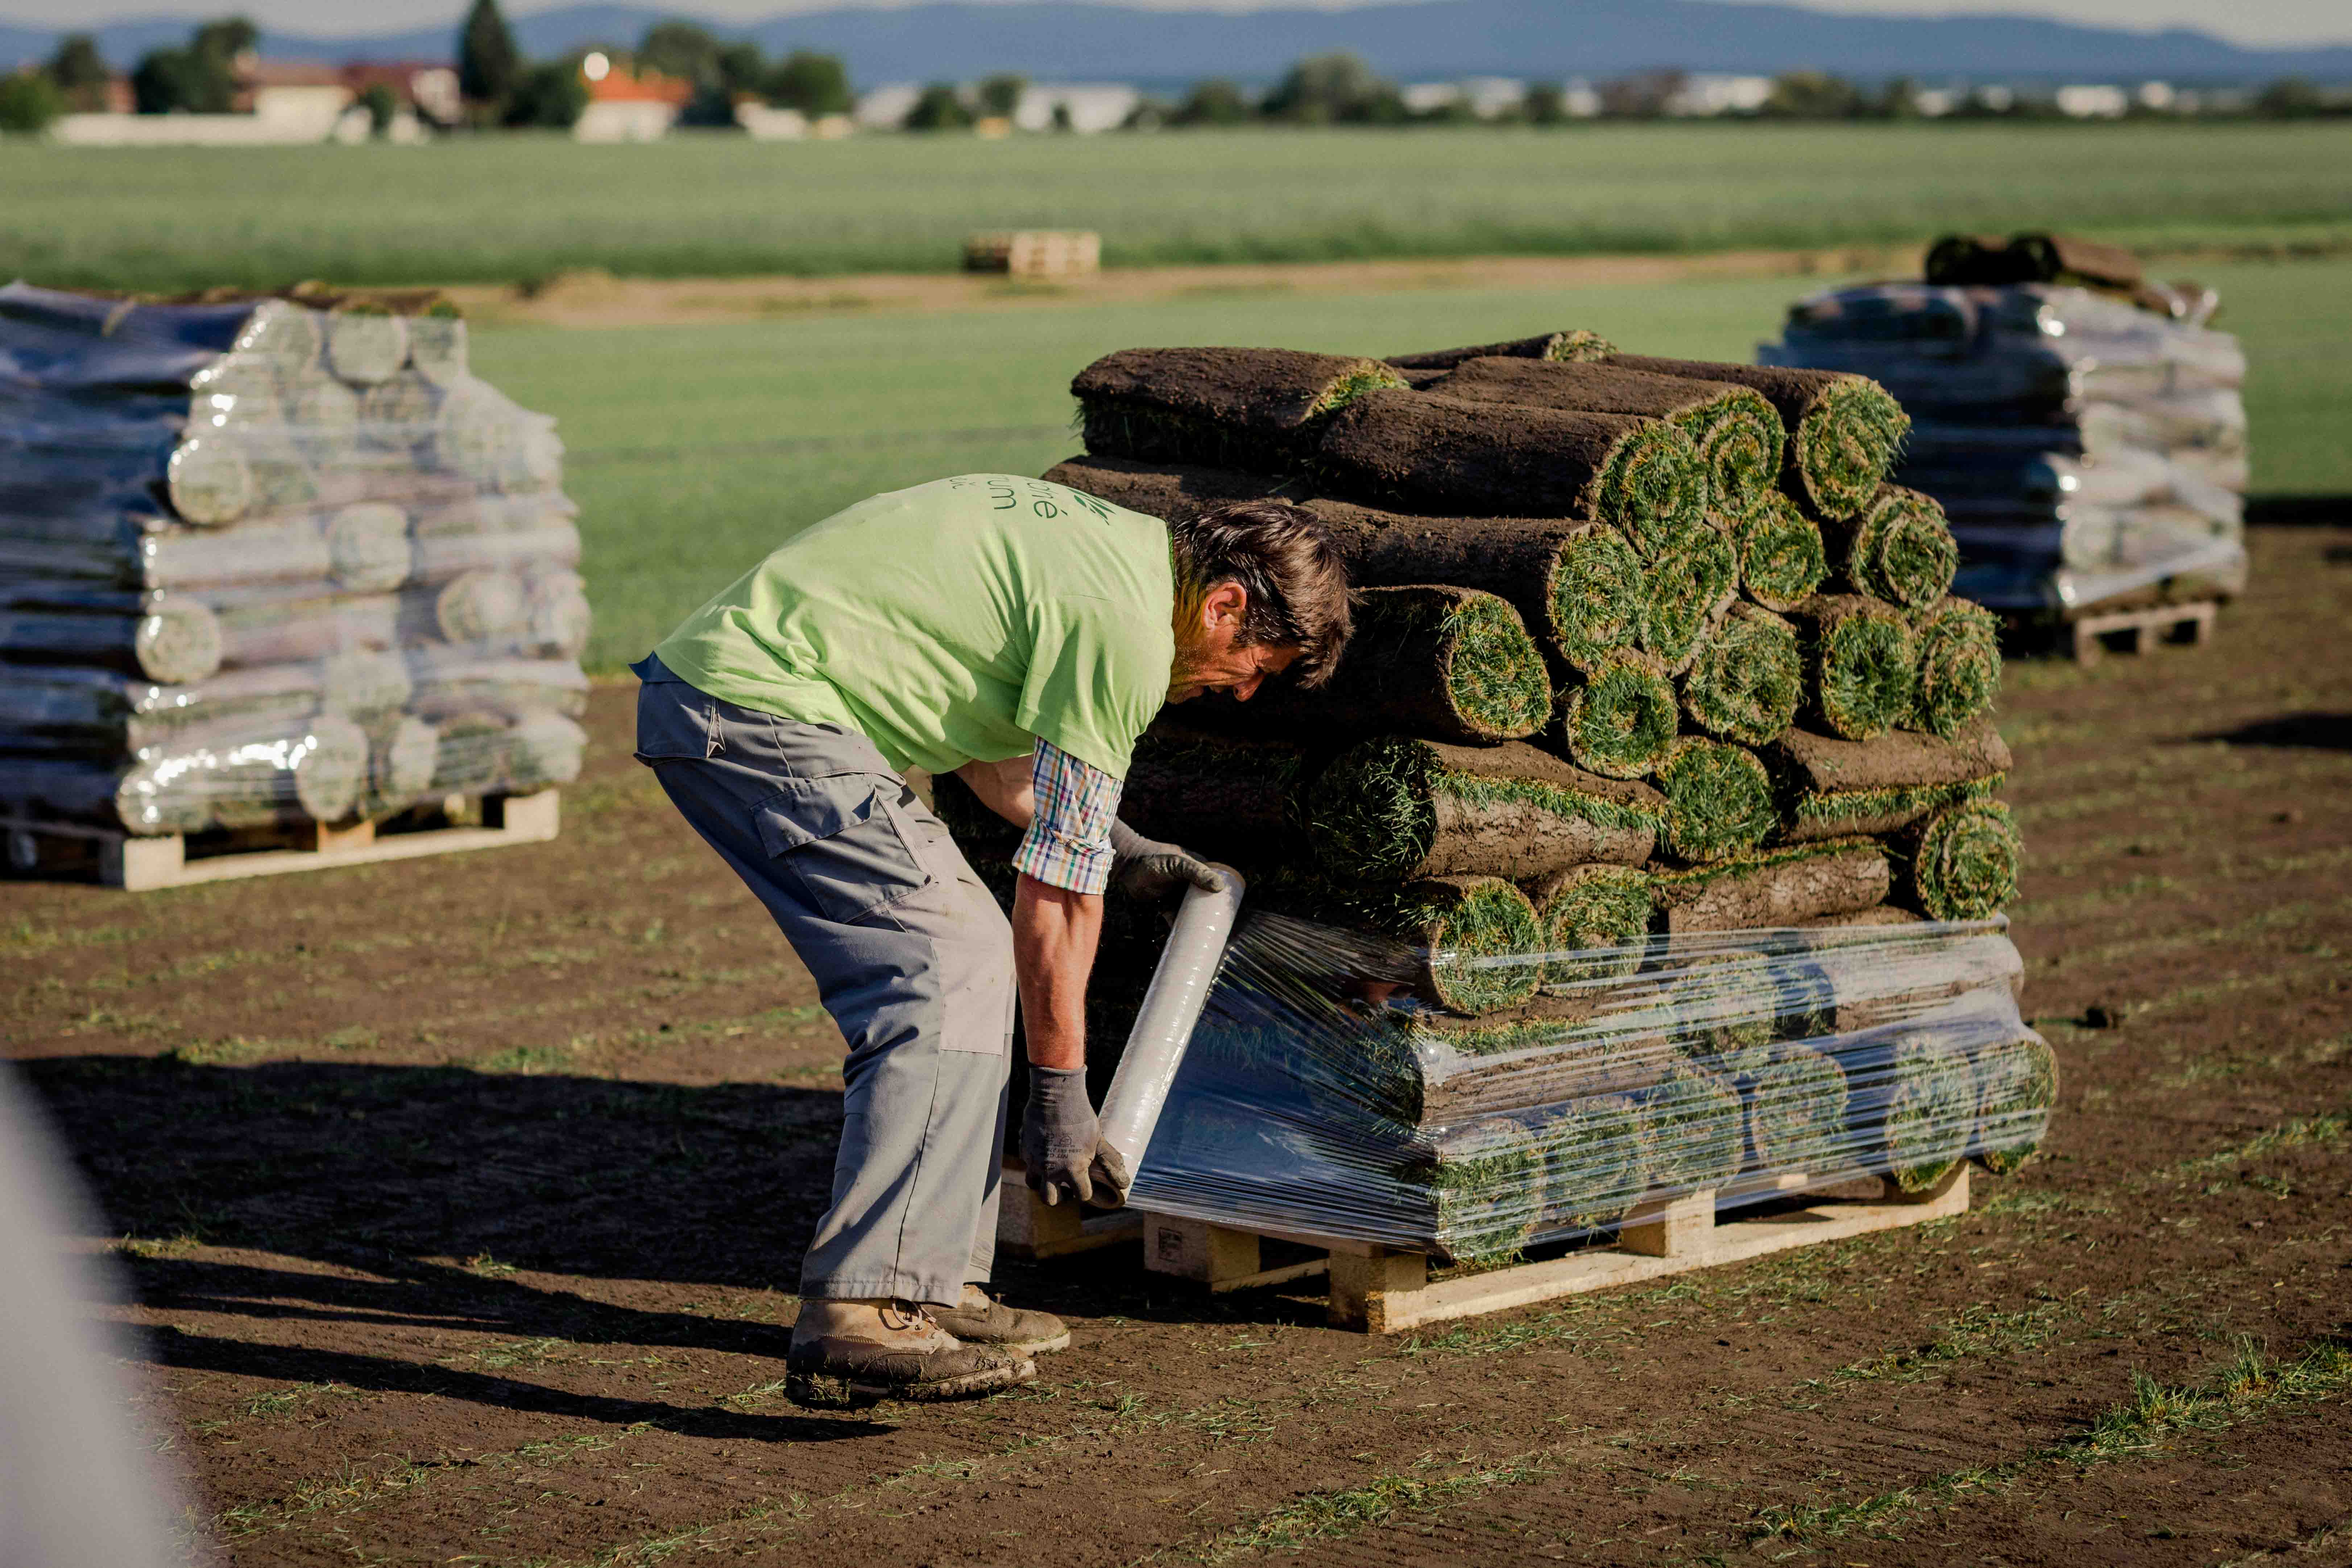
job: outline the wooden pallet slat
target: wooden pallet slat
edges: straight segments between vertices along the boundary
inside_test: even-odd
[[[2064,624],[2061,633],[2063,653],[2081,666],[2095,664],[2106,653],[2105,639],[2114,636],[2128,644],[2122,651],[2146,653],[2152,638],[2194,646],[2210,643],[2219,604],[2205,601],[2084,615]]]
[[[995,1247],[999,1256],[1029,1260],[1039,1260],[1090,1251],[1131,1238],[1143,1232],[1144,1215],[1129,1209],[1093,1213],[1074,1203],[1047,1205],[1027,1185],[1023,1168],[1007,1164],[1001,1173]]]

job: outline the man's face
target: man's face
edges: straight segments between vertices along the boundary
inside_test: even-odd
[[[1248,700],[1267,677],[1281,674],[1300,654],[1298,647],[1267,645],[1236,645],[1246,603],[1246,590],[1230,582],[1213,589],[1203,599],[1197,613],[1179,627],[1178,645],[1168,697],[1170,702],[1183,702],[1208,691],[1230,691],[1237,700]]]

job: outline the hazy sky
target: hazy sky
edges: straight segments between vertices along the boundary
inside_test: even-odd
[[[2245,45],[2267,46],[2352,42],[2352,9],[2341,0],[2240,0],[2222,7],[2205,0],[1937,0],[1926,4],[1892,0],[1802,0],[1816,8],[1848,12],[1905,15],[2021,14],[2148,30],[2178,25],[2197,27]],[[21,24],[88,26],[98,18],[184,15],[198,17],[238,9],[269,28],[322,36],[370,34],[455,21],[462,7],[456,0],[135,0],[120,6],[61,0],[0,0],[0,18]],[[752,20],[785,13],[887,0],[680,0],[677,10],[717,19]],[[1135,3],[1255,9],[1265,0],[1127,0]],[[552,4],[509,0],[509,16],[552,8]],[[1281,4],[1345,6],[1350,0],[1280,0]]]

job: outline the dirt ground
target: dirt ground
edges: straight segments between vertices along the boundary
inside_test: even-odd
[[[1323,1328],[1317,1302],[1270,1291],[1208,1300],[1145,1276],[1129,1248],[1001,1273],[1007,1295],[1070,1315],[1077,1336],[1030,1388],[975,1405],[811,1415],[780,1396],[798,1253],[822,1205],[837,1115],[836,1038],[772,928],[626,757],[627,689],[596,690],[593,760],[551,845],[144,895],[20,882],[0,887],[5,1047],[47,1099],[104,1205],[138,1303],[142,1422],[189,1478],[194,1516],[234,1563],[645,1563],[709,1559],[1048,1565],[1241,1560],[1293,1550],[1316,1562],[2210,1564],[2352,1562],[2352,527],[2256,530],[2254,589],[2223,614],[2215,645],[2073,667],[2014,664],[2002,711],[2032,867],[2013,932],[2030,964],[2025,1009],[2058,1048],[2066,1088],[2050,1152],[1955,1220],[1383,1341]]]

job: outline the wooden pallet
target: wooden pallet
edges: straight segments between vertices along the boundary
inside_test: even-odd
[[[0,817],[0,831],[7,835],[10,861],[18,870],[81,869],[85,873],[93,860],[99,880],[107,886],[138,891],[547,841],[559,836],[560,791],[549,789],[524,795],[482,797],[478,803],[481,826],[451,826],[379,834],[373,821],[342,826],[310,823],[273,833],[240,836],[215,847],[200,840],[194,854],[186,836],[131,837],[102,830]]]
[[[1959,1215],[1970,1203],[1966,1166],[1931,1194],[1906,1195],[1884,1182],[1871,1199],[1801,1198],[1739,1218],[1717,1219],[1716,1193],[1708,1191],[1644,1204],[1621,1228],[1615,1245],[1584,1248],[1563,1257],[1438,1280],[1429,1279],[1429,1258],[1422,1252],[1307,1234],[1237,1229],[1194,1218],[1150,1215],[1144,1224],[1145,1268],[1200,1283],[1219,1293],[1328,1275],[1328,1319],[1335,1327],[1387,1334],[1436,1321],[1491,1312]],[[1261,1243],[1269,1239],[1319,1250],[1322,1258],[1265,1268]],[[1804,1178],[1782,1178],[1781,1186],[1801,1184]]]
[[[2097,662],[2107,650],[2106,638],[2117,638],[2116,652],[2147,652],[2153,637],[2174,643],[2201,645],[2210,641],[2219,604],[2204,601],[2084,615],[2059,627],[2059,651],[2084,667]]]
[[[997,1226],[997,1252],[1000,1257],[1035,1260],[1089,1251],[1135,1237],[1142,1232],[1144,1216],[1134,1210],[1089,1211],[1076,1204],[1045,1205],[1026,1184],[1024,1170],[1010,1164],[1002,1171]]]

